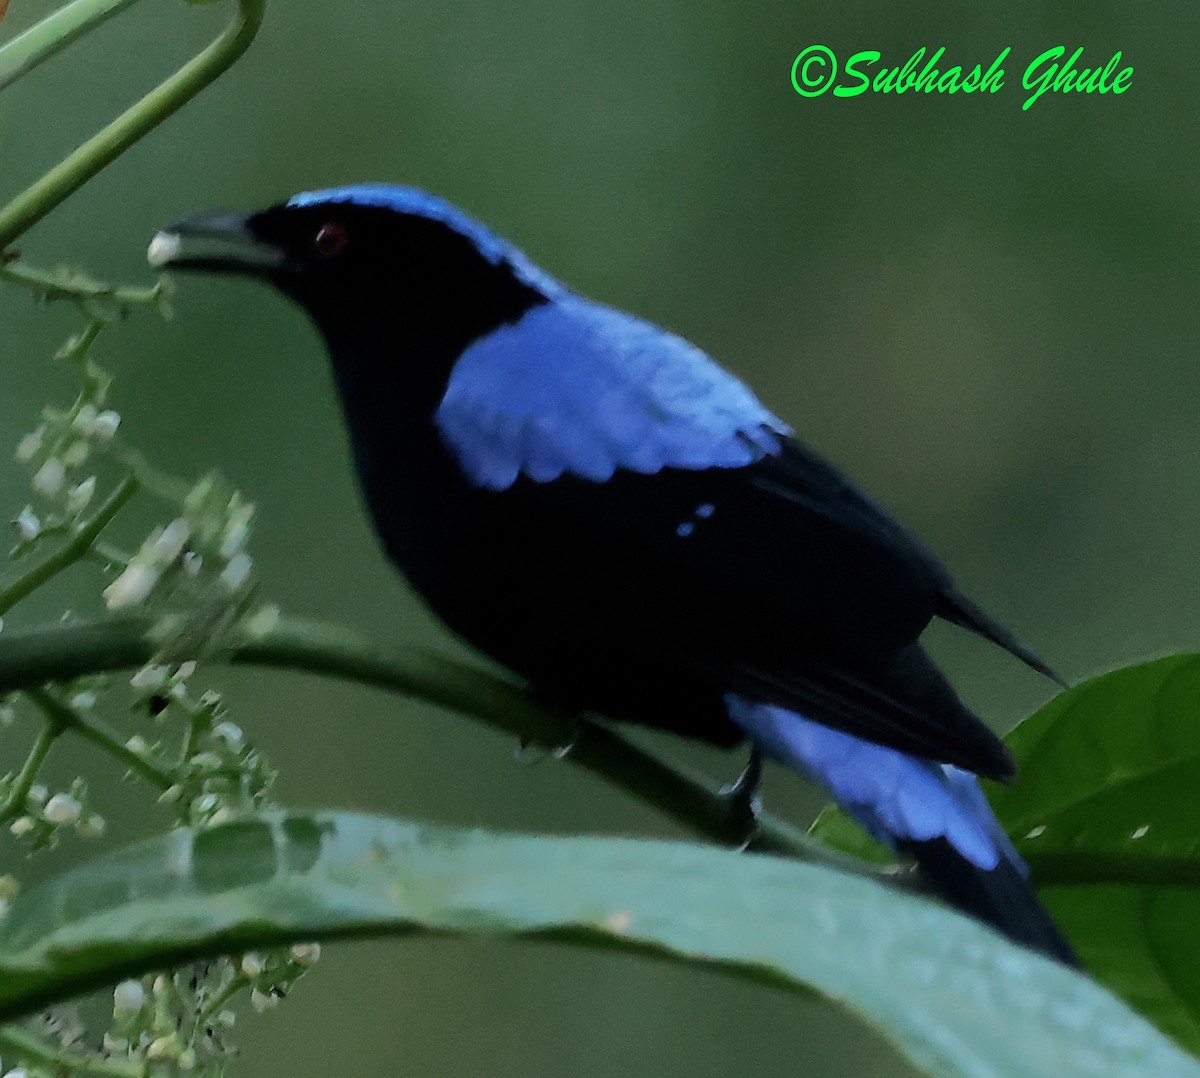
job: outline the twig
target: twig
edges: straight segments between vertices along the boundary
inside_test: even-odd
[[[0,589],[0,615],[4,614],[18,603],[58,574],[87,555],[94,542],[120,511],[138,491],[140,485],[136,476],[128,475],[100,508],[91,517],[77,525],[71,532],[67,542],[10,584]]]
[[[127,745],[119,733],[97,719],[83,715],[80,711],[66,704],[45,688],[27,688],[25,693],[43,711],[56,733],[71,732],[91,742],[107,754],[163,791],[172,785],[174,778],[171,772],[159,766]]]
[[[113,1059],[107,1059],[64,1048],[57,1048],[47,1043],[28,1030],[18,1025],[9,1024],[0,1027],[0,1046],[6,1058],[11,1054],[18,1056],[23,1062],[34,1063],[49,1068],[56,1074],[60,1072],[75,1075],[100,1075],[115,1078],[143,1078],[147,1070],[143,1064]]]
[[[0,211],[0,251],[7,249],[18,237],[44,217],[79,188],[218,77],[240,57],[255,37],[263,17],[265,0],[238,0],[238,9],[233,21],[211,45],[70,154]]]
[[[470,716],[522,742],[553,748],[574,742],[565,759],[601,777],[697,833],[719,844],[738,846],[747,839],[743,814],[701,777],[666,762],[603,725],[546,709],[511,680],[416,650],[384,651],[351,630],[306,619],[284,618],[269,632],[233,640],[212,658],[232,663],[310,672],[383,688],[434,703]],[[0,634],[0,694],[90,674],[141,666],[155,657],[147,619],[118,619]],[[871,865],[828,848],[779,818],[763,812],[748,848],[824,864],[842,871],[914,886],[909,877],[893,868]]]

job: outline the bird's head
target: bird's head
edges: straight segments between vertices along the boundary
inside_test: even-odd
[[[259,212],[207,214],[186,218],[156,235],[147,254],[152,264],[166,268],[248,276],[264,279],[304,306],[336,352],[347,335],[394,338],[394,344],[435,342],[460,347],[554,297],[562,287],[532,264],[520,251],[441,199],[411,188],[369,184],[304,193]]]

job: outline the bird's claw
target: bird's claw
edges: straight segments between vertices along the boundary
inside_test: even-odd
[[[721,787],[717,794],[727,801],[731,823],[742,828],[745,838],[737,848],[739,852],[745,850],[751,843],[757,831],[759,816],[762,810],[762,802],[759,793],[762,776],[762,757],[758,748],[753,748],[747,765],[735,782]]]

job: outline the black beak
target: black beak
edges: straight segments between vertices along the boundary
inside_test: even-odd
[[[290,261],[286,251],[256,236],[250,225],[250,218],[236,213],[217,213],[189,217],[155,234],[147,250],[147,258],[152,267],[191,270],[229,274],[268,276],[288,268]],[[194,240],[198,241],[196,254],[187,253]]]

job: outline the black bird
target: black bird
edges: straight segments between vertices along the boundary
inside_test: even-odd
[[[306,193],[258,213],[191,218],[155,238],[150,255],[157,264],[263,277],[307,309],[329,348],[362,486],[382,542],[411,583],[449,627],[559,703],[729,746],[744,740],[820,784],[877,838],[915,859],[943,897],[1019,941],[1072,965],[1077,960],[1028,885],[1026,868],[992,814],[973,776],[1010,780],[1016,768],[1004,744],[962,703],[917,640],[936,616],[984,636],[1048,677],[1052,671],[961,593],[933,555],[821,457],[811,451],[743,385],[690,343],[642,320],[577,296],[483,226],[437,198],[406,187],[360,185]],[[186,254],[181,236],[220,241],[209,253]]]

